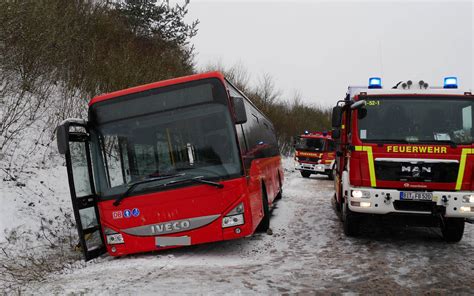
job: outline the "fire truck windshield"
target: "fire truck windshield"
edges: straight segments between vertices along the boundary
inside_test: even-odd
[[[437,98],[429,97],[421,98],[418,96],[410,98],[405,97],[401,98],[382,98],[369,97],[367,100],[367,117],[358,120],[358,135],[361,140],[365,142],[374,142],[381,141],[394,142],[447,144],[445,143],[458,144],[471,144],[474,138],[473,123],[473,119],[474,101],[470,100],[447,97]]]
[[[210,97],[210,102],[201,102],[187,106],[180,106],[176,108],[176,102],[171,110],[153,112],[153,106],[144,101],[136,100],[134,105],[130,104],[131,111],[135,116],[128,118],[126,110],[121,110],[121,118],[97,124],[91,129],[93,148],[93,161],[95,165],[95,173],[97,177],[97,191],[103,197],[116,197],[124,194],[131,185],[138,182],[139,186],[134,186],[133,194],[166,187],[159,184],[169,182],[173,179],[160,177],[168,176],[180,178],[184,172],[188,178],[203,178],[216,181],[235,177],[241,175],[242,170],[241,161],[239,156],[233,123],[225,100]],[[171,182],[180,186],[187,186],[197,182]],[[147,113],[137,116],[140,108]],[[139,182],[148,179],[157,179],[153,182]],[[95,114],[96,118],[107,118],[101,114]],[[110,113],[109,117],[115,117],[117,113]],[[163,104],[159,104],[158,109],[162,109]]]
[[[314,151],[322,151],[324,147],[324,139],[318,138],[313,138],[299,137],[297,140],[295,148],[299,150]]]

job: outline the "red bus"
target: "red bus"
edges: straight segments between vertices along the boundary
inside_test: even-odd
[[[283,172],[274,128],[270,120],[255,107],[249,99],[218,72],[211,72],[163,81],[106,94],[93,98],[89,104],[88,120],[66,119],[57,129],[58,151],[65,156],[71,196],[81,246],[86,260],[94,258],[107,251],[110,255],[115,256],[245,237],[259,230],[266,231],[269,227],[269,209],[282,192]]]

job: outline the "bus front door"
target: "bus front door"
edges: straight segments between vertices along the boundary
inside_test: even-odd
[[[67,120],[58,127],[57,131],[58,151],[65,156],[67,169],[70,192],[78,235],[80,244],[85,260],[87,261],[97,257],[106,252],[105,244],[104,244],[97,205],[98,198],[96,194],[93,178],[88,128],[85,122],[81,120]]]

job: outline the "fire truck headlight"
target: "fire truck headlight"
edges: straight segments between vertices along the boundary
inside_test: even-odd
[[[371,206],[371,204],[372,203],[368,202],[351,201],[351,206],[360,207],[367,208]]]
[[[124,240],[122,234],[118,233],[113,233],[115,234],[107,234],[106,236],[107,244],[111,245],[118,244],[124,244]]]
[[[362,190],[352,190],[351,195],[352,193],[352,197],[357,198],[370,198],[370,192]]]
[[[474,203],[474,194],[470,194],[472,195],[467,195],[463,196],[463,202],[466,203]]]

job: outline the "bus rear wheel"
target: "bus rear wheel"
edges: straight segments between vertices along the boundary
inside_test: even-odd
[[[265,185],[263,185],[262,192],[262,205],[263,217],[259,224],[257,228],[257,232],[267,232],[267,231],[270,227],[270,217],[268,199],[267,194],[265,189]]]
[[[300,171],[302,177],[307,178],[309,178],[311,174],[310,172],[304,171]]]
[[[441,228],[443,237],[446,242],[454,243],[458,242],[462,239],[464,231],[464,228],[465,224],[464,219],[460,218],[446,218],[442,221],[442,225]]]

